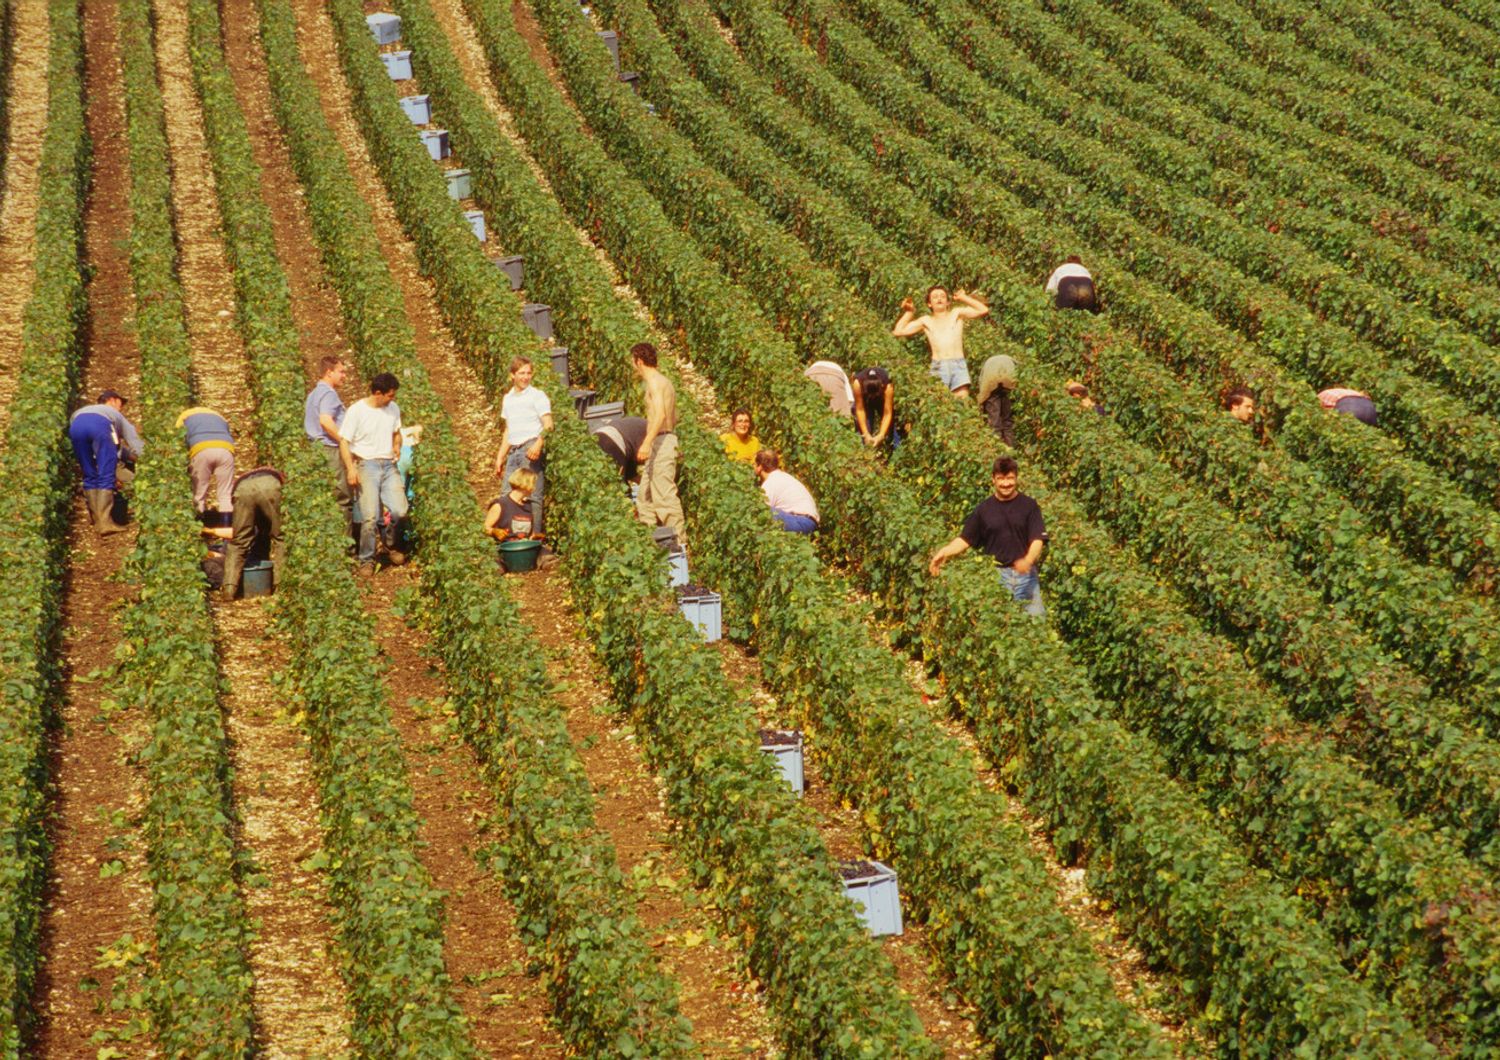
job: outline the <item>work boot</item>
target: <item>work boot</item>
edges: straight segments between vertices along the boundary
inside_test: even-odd
[[[126,528],[114,522],[112,515],[114,500],[114,491],[105,489],[85,490],[86,502],[96,531],[102,535],[111,534],[124,531]]]

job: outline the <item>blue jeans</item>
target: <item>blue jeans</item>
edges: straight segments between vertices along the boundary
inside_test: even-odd
[[[531,508],[533,533],[539,534],[544,532],[543,517],[543,495],[546,459],[545,451],[535,462],[527,458],[527,451],[535,440],[531,440],[520,446],[512,448],[507,455],[502,486],[502,495],[509,491],[509,479],[512,472],[520,467],[532,470],[536,476],[536,482],[531,494]]]
[[[74,418],[69,427],[69,437],[83,476],[83,489],[115,491],[120,444],[115,441],[111,421],[102,415],[87,413]]]
[[[773,508],[770,513],[782,524],[783,529],[789,532],[803,534],[811,534],[817,529],[818,525],[817,521],[806,515],[796,514]]]
[[[360,563],[373,562],[376,554],[379,531],[380,514],[382,506],[391,513],[393,525],[393,539],[400,540],[401,525],[408,513],[408,506],[403,484],[394,459],[361,459],[358,464],[359,489],[358,506],[360,525],[360,537],[358,557]]]
[[[950,391],[963,387],[971,385],[971,378],[966,361],[962,358],[952,358],[930,361],[930,372],[944,383]]]
[[[1009,567],[999,568],[1002,581],[1015,600],[1024,603],[1027,613],[1036,617],[1044,617],[1046,612],[1039,587],[1039,579],[1035,570],[1022,574]]]

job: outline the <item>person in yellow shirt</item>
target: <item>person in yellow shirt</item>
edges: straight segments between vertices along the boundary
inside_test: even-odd
[[[741,408],[735,411],[732,417],[732,431],[720,434],[720,439],[725,448],[726,455],[732,460],[753,464],[756,455],[762,448],[760,441],[753,433],[753,421],[748,409]]]

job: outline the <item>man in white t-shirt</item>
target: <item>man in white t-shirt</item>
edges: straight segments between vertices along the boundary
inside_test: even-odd
[[[397,467],[401,444],[401,412],[394,399],[400,382],[391,373],[380,373],[370,381],[371,395],[349,407],[339,425],[340,456],[349,486],[358,488],[357,512],[360,523],[358,560],[360,575],[369,576],[374,574],[382,505],[390,513],[392,522],[388,543],[388,559],[393,566],[406,562],[406,555],[398,546],[403,540],[402,530],[408,509],[404,486]]]
[[[554,421],[549,397],[543,390],[531,385],[535,372],[532,361],[523,354],[512,358],[510,366],[511,389],[502,397],[501,410],[503,429],[495,464],[495,474],[508,484],[512,472],[518,468],[527,468],[537,476],[531,497],[532,533],[541,534],[544,530],[543,495],[545,475],[544,436],[552,430]]]

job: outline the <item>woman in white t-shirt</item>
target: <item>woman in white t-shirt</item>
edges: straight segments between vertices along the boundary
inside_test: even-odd
[[[1054,306],[1059,309],[1078,309],[1098,312],[1098,303],[1092,277],[1088,269],[1083,266],[1079,257],[1075,255],[1069,257],[1064,263],[1056,268],[1049,277],[1045,289],[1047,293],[1054,295]]]
[[[553,426],[553,421],[550,399],[544,391],[531,385],[534,374],[533,362],[523,354],[512,358],[510,366],[511,387],[502,398],[501,411],[503,430],[495,465],[495,475],[508,482],[512,471],[523,467],[535,473],[536,480],[532,495],[533,531],[538,534],[543,532],[543,497],[545,474],[544,438]]]

